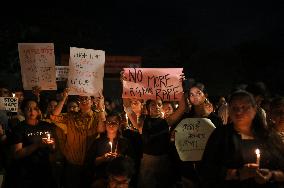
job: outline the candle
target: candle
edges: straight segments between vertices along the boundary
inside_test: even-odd
[[[49,143],[50,139],[50,134],[48,132],[47,136],[47,140]]]
[[[165,115],[165,113],[163,112],[161,112],[162,116],[163,119]]]
[[[112,152],[112,142],[109,142],[109,143],[111,150],[111,154]]]
[[[179,105],[177,104],[175,104],[175,108],[177,109]]]
[[[126,123],[128,126],[128,115],[126,114],[125,113]]]
[[[12,93],[12,97],[15,97],[15,93]]]
[[[255,150],[256,158],[256,163],[259,167],[260,163],[260,150],[258,149]]]

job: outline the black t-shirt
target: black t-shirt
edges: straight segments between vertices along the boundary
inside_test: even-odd
[[[109,142],[110,141],[106,134],[103,134],[100,138],[96,139],[93,146],[92,146],[94,153],[94,159],[103,155],[106,153],[111,152],[111,148]],[[120,155],[128,156],[131,155],[131,149],[129,141],[126,138],[122,137],[117,137],[119,138],[115,138],[112,144],[112,152],[116,152]],[[95,167],[95,170],[96,178],[106,178],[107,176],[106,172],[106,168],[109,162],[110,161],[106,161]]]
[[[169,126],[166,120],[161,118],[153,118],[147,117],[144,121],[144,123],[142,131],[143,151],[143,153],[151,155],[163,155],[168,154],[169,150],[169,143],[170,135]]]
[[[24,121],[17,125],[13,131],[12,140],[12,144],[16,144],[21,143],[23,148],[33,144],[42,142],[42,138],[47,138],[47,134],[51,134],[50,135],[51,138],[55,138],[55,127],[54,125],[47,122],[41,121],[36,125],[34,126],[29,125]],[[21,159],[27,165],[41,165],[48,164],[49,162],[49,155],[51,151],[48,147],[44,147],[46,148],[39,148],[32,153],[32,154]]]

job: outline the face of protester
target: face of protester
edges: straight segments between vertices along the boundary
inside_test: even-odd
[[[79,107],[77,103],[75,102],[69,102],[67,106],[67,112],[78,112],[79,111]]]
[[[173,114],[174,110],[172,105],[170,104],[172,103],[168,103],[164,104],[162,109],[164,113],[164,118],[166,118],[172,114]]]
[[[116,133],[118,131],[120,123],[119,118],[118,116],[110,116],[108,117],[107,118],[105,123],[106,125],[106,131],[109,133]]]
[[[91,109],[93,102],[91,98],[92,97],[84,96],[80,96],[79,99],[79,107],[82,112],[89,112]]]
[[[189,94],[189,98],[190,102],[193,106],[196,106],[202,104],[206,98],[205,94],[198,88],[196,87],[192,87],[190,90]]]
[[[249,96],[238,96],[234,98],[233,98],[230,103],[229,106],[229,115],[234,125],[241,125],[250,126],[256,114],[256,106],[253,105]]]
[[[124,176],[110,176],[109,179],[109,188],[128,188],[129,186],[130,179],[128,177]]]
[[[35,120],[39,117],[40,113],[39,107],[38,106],[36,102],[34,101],[29,101],[26,106],[25,109],[24,113],[25,115],[26,120]]]
[[[281,128],[283,129],[284,127],[284,103],[282,104],[277,106],[271,110],[271,118],[277,129],[278,128],[280,129]]]
[[[21,103],[24,99],[24,95],[22,91],[16,91],[15,93],[15,97],[18,98],[18,102]]]
[[[152,117],[161,117],[161,114],[163,105],[161,100],[152,100],[149,105],[149,115]]]
[[[10,97],[10,91],[8,89],[4,88],[0,88],[0,97]]]
[[[55,109],[58,103],[59,102],[53,100],[51,101],[50,101],[47,108],[47,112],[50,114],[52,114],[52,113]]]
[[[136,99],[132,99],[131,102],[131,107],[135,114],[141,114],[142,106],[142,104],[140,100]]]

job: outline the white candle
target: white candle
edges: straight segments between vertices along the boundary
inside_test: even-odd
[[[256,163],[259,167],[260,163],[260,150],[258,149],[255,150],[256,158]]]
[[[109,143],[111,150],[111,154],[112,152],[112,142],[109,142]]]
[[[12,93],[12,97],[15,97],[15,93]]]
[[[162,116],[163,119],[165,115],[165,113],[163,112],[161,112]]]
[[[128,115],[126,114],[125,113],[126,123],[128,126]]]
[[[47,141],[50,141],[50,134],[48,132],[47,137]]]
[[[175,104],[175,108],[177,109],[179,105],[177,104]]]

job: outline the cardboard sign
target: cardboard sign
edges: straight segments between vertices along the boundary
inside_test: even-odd
[[[68,78],[69,66],[58,66],[54,67],[56,68],[56,81],[67,81]]]
[[[17,112],[18,110],[18,98],[12,97],[0,97],[0,110],[4,110],[12,112]]]
[[[71,47],[70,50],[69,75],[68,73],[68,86],[70,89],[70,95],[93,96],[98,96],[102,92],[103,88],[104,67],[105,59],[105,52],[100,50],[87,49]]]
[[[203,153],[208,139],[211,134],[215,128],[214,124],[212,123],[210,119],[204,118],[186,118],[181,121],[175,129],[175,145],[178,152],[179,156],[182,161],[200,161],[202,158]]]
[[[155,100],[160,99],[164,101],[177,101],[181,98],[183,94],[183,90],[182,83],[180,80],[183,69],[181,68],[124,68],[124,75],[126,79],[123,82],[123,93],[122,98],[151,99]]]
[[[55,70],[55,64],[54,47],[53,43],[19,43],[18,45],[19,57],[21,66],[21,70],[23,86],[25,90],[32,90],[32,87],[36,86],[40,86],[42,90],[57,90]]]

